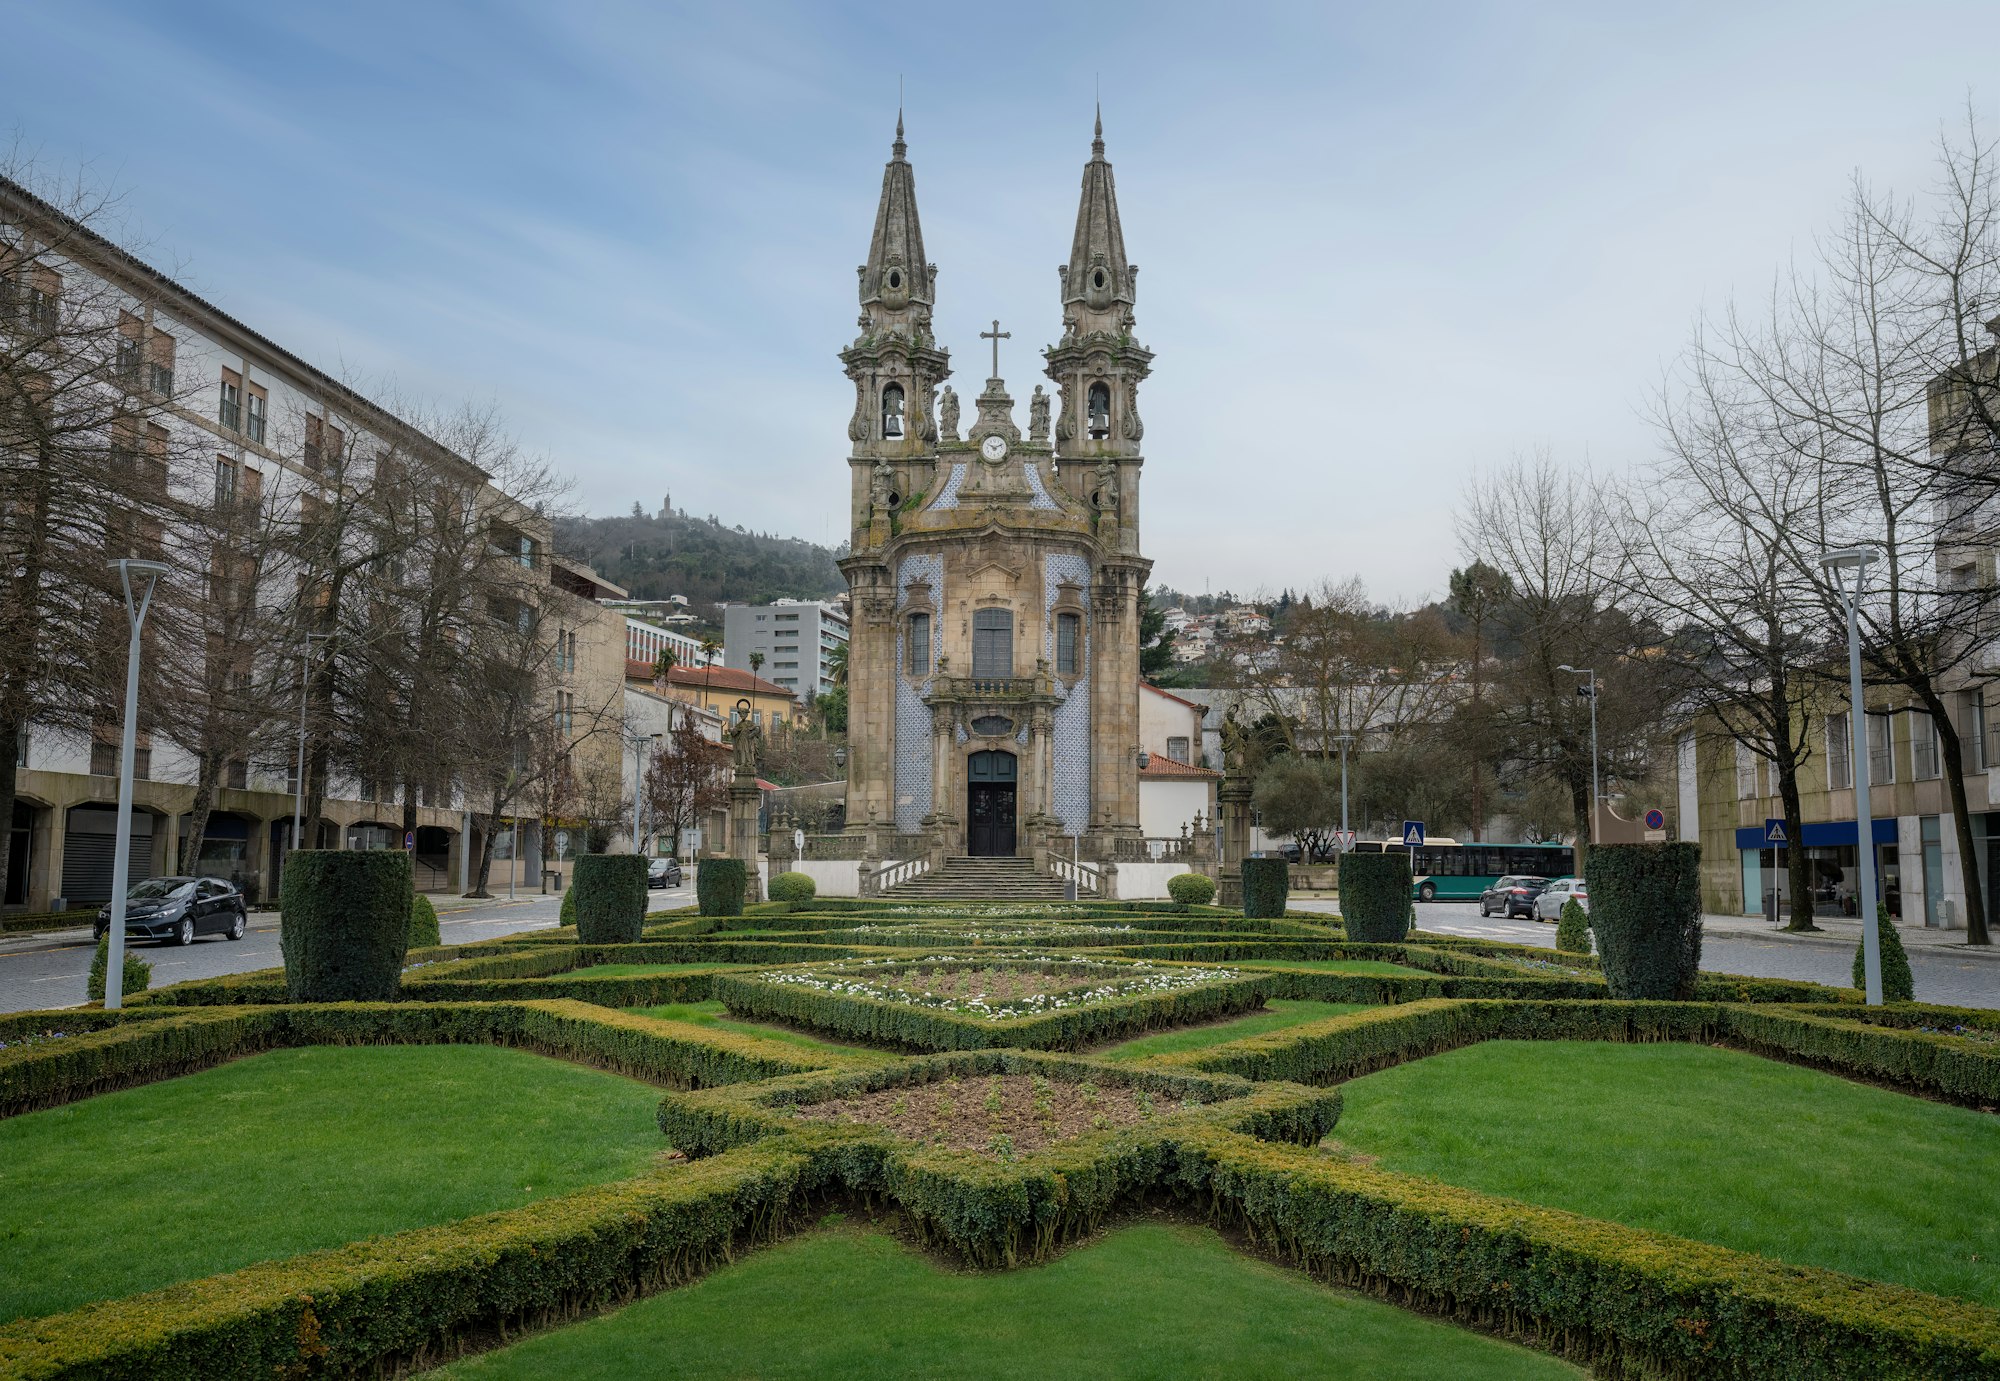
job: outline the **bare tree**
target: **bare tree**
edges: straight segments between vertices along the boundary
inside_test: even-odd
[[[728,807],[731,753],[728,747],[706,739],[690,717],[686,717],[648,765],[646,785],[648,812],[663,832],[671,832],[677,855],[685,832],[697,828],[711,812]]]

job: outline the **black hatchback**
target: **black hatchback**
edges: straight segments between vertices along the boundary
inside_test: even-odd
[[[1484,918],[1497,912],[1507,918],[1532,918],[1535,900],[1550,881],[1547,877],[1528,875],[1506,875],[1498,878],[1482,892],[1480,899],[1480,914]]]
[[[233,941],[242,939],[247,932],[247,907],[241,892],[227,881],[219,878],[161,877],[141,881],[128,889],[125,924],[127,939],[150,939],[188,946],[200,934],[220,933]],[[100,908],[94,927],[96,938],[102,939],[109,930],[110,907]]]

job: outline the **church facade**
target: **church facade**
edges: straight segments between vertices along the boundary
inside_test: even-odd
[[[1110,860],[1139,850],[1139,603],[1151,563],[1140,554],[1141,388],[1154,357],[1133,336],[1137,268],[1128,262],[1100,118],[1083,178],[1073,242],[1051,313],[1060,335],[1043,353],[1048,385],[1035,385],[1023,429],[1000,370],[1001,323],[980,335],[992,344],[992,374],[966,409],[950,384],[950,358],[931,331],[939,272],[927,258],[900,115],[867,256],[859,271],[859,335],[839,356],[856,391],[850,427],[851,553],[841,564],[853,594],[849,664],[849,829],[893,830],[905,845],[974,856],[1029,856],[1042,848]]]

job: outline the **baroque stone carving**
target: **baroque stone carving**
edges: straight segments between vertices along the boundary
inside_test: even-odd
[[[1030,402],[1030,411],[1028,432],[1030,441],[1043,442],[1048,441],[1050,400],[1041,385],[1037,384]]]
[[[959,441],[960,405],[956,392],[947,384],[943,390],[939,409],[943,440],[954,442]]]
[[[1143,436],[1143,426],[1137,407],[1137,381],[1129,378],[1126,382],[1126,405],[1122,426],[1123,435],[1128,440],[1136,442]]]

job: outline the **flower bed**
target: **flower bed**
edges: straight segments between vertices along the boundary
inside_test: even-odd
[[[969,1082],[956,1076],[918,1088],[886,1088],[798,1107],[795,1115],[802,1121],[867,1124],[883,1128],[907,1141],[955,1150],[975,1152],[1000,1161],[1038,1151],[1089,1132],[1136,1125],[1153,1120],[1159,1109],[1146,1089],[1051,1079],[1041,1074],[995,1074]]]

